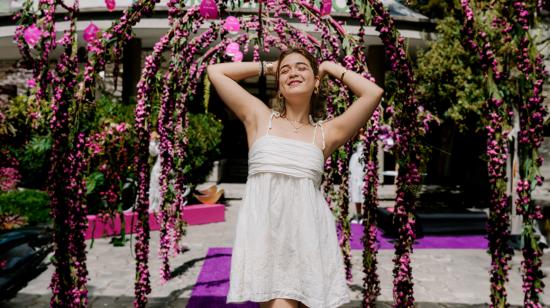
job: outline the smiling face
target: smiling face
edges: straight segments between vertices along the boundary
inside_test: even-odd
[[[304,101],[308,102],[314,90],[319,84],[319,80],[314,70],[317,67],[313,68],[310,60],[300,53],[291,53],[283,57],[279,64],[278,77],[278,89],[285,98],[304,97]]]

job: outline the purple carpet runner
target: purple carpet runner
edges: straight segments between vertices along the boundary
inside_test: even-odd
[[[430,235],[417,239],[413,247],[416,249],[488,249],[488,242],[484,235],[450,235],[440,236]],[[351,248],[353,250],[362,250],[363,248],[361,238],[363,235],[363,227],[361,224],[351,223],[351,232],[352,234],[350,242]],[[394,245],[390,241],[393,239],[383,237],[381,229],[378,229],[377,238],[379,245],[379,249],[393,249]]]
[[[229,279],[231,255],[232,249],[215,247],[209,249],[196,283],[192,291],[191,297],[187,306],[189,308],[206,308],[231,307],[254,308],[259,308],[258,304],[250,302],[242,304],[226,304],[226,298],[229,288]]]
[[[187,308],[199,308],[206,307],[210,308],[227,307],[258,308],[258,304],[250,302],[239,304],[226,304],[226,296],[229,289],[229,279],[232,248],[214,247],[209,249],[196,283],[192,291],[191,297],[188,304]],[[414,246],[417,249],[486,249],[488,244],[486,238],[482,235],[468,235],[466,236],[426,236],[417,240]],[[363,225],[353,223],[351,226],[352,235],[351,240],[351,248],[354,250],[362,250],[363,246],[361,242],[361,238],[363,234]],[[384,238],[380,229],[378,235],[379,249],[393,249],[393,245],[388,238]]]

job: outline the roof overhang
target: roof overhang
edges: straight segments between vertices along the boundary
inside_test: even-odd
[[[428,41],[432,39],[434,27],[433,23],[424,16],[416,13],[394,0],[383,0],[384,4],[391,13],[401,34],[405,38],[409,53],[415,54],[417,49],[425,47]],[[85,42],[82,38],[82,32],[92,20],[100,29],[108,29],[114,20],[120,18],[123,9],[130,5],[133,0],[117,0],[117,9],[113,12],[108,12],[105,7],[104,0],[80,0],[80,16],[77,25],[77,31],[79,35],[79,45],[84,46]],[[152,16],[143,18],[133,29],[136,37],[141,39],[143,48],[148,49],[152,48],[162,35],[169,30],[166,1],[164,0],[156,6]],[[11,20],[11,16],[5,15],[0,17],[0,60],[14,60],[21,57],[16,45],[13,41],[13,37],[16,27]],[[346,0],[334,0],[332,17],[344,22],[344,28],[348,33],[355,34],[359,31],[359,24],[348,15],[342,8],[345,4]],[[300,30],[308,32],[318,39],[321,40],[321,33],[317,31],[313,25],[303,24],[296,20],[290,19],[289,23]],[[382,44],[374,27],[366,27],[366,45],[378,45]],[[68,29],[70,22],[61,20],[64,14],[60,14],[56,23],[57,37],[61,37],[64,30]],[[256,9],[247,2],[243,7],[230,13],[237,15],[255,13]],[[16,0],[11,2],[10,10],[19,9],[23,0]],[[203,31],[208,28],[211,23],[207,22],[200,27]],[[198,4],[201,0],[188,0],[190,5]],[[66,0],[67,5],[72,0]],[[54,51],[52,57],[57,56]],[[0,11],[5,8],[0,7]]]

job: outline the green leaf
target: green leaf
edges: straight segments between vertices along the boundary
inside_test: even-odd
[[[88,176],[86,179],[86,186],[87,190],[86,195],[90,194],[94,191],[96,187],[102,185],[104,182],[104,178],[105,180],[104,174],[98,171],[96,171]]]

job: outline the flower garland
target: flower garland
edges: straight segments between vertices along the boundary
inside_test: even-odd
[[[148,261],[150,230],[148,221],[149,217],[148,210],[149,205],[148,196],[148,187],[150,178],[147,152],[150,135],[150,129],[148,119],[151,113],[151,96],[156,84],[156,75],[160,68],[160,63],[162,58],[162,54],[169,45],[171,40],[175,36],[176,30],[180,25],[177,21],[174,26],[156,43],[153,49],[153,53],[146,57],[140,80],[137,86],[137,103],[135,111],[136,120],[135,124],[138,143],[135,160],[137,175],[138,173],[138,189],[136,207],[136,212],[138,213],[137,236],[137,240],[135,248],[136,258],[135,298],[134,303],[134,307],[145,307],[147,303],[147,295],[151,292],[150,281],[150,275],[148,267]]]
[[[515,32],[519,38],[517,54],[517,67],[521,73],[519,86],[523,86],[520,93],[524,93],[526,100],[518,100],[519,107],[520,130],[518,134],[520,167],[519,172],[520,177],[516,190],[517,196],[516,205],[517,213],[523,216],[523,235],[524,239],[522,268],[523,276],[524,307],[542,307],[541,296],[544,289],[542,266],[542,251],[537,242],[534,226],[536,221],[543,218],[540,206],[533,203],[531,193],[535,186],[542,185],[542,179],[537,170],[542,165],[543,157],[537,152],[543,140],[543,120],[547,112],[543,106],[542,88],[544,81],[548,76],[540,54],[536,49],[529,34],[530,18],[534,17],[534,12],[529,11],[524,1],[513,1],[511,20],[515,21]],[[540,8],[540,3],[537,4],[536,10]]]
[[[395,244],[393,294],[395,307],[412,307],[414,303],[412,273],[410,257],[413,251],[413,245],[415,238],[415,204],[421,181],[420,171],[423,153],[422,143],[420,139],[427,131],[421,130],[419,123],[425,121],[428,115],[418,104],[415,93],[413,73],[404,49],[404,39],[398,33],[392,19],[380,1],[369,0],[370,7],[375,14],[372,21],[378,31],[385,47],[386,54],[390,61],[391,69],[396,75],[398,86],[397,98],[393,101],[395,105],[390,118],[395,131],[391,134],[395,137],[395,145],[394,149],[399,167],[399,174],[397,178],[396,199],[394,214],[394,220],[397,224],[399,237]],[[365,16],[368,16],[367,6],[359,7]]]
[[[185,118],[176,109],[176,99],[175,95],[181,85],[181,80],[175,76],[182,76],[180,70],[184,70],[186,65],[182,56],[193,57],[194,52],[209,44],[216,38],[210,28],[186,46],[187,40],[183,35],[190,32],[178,29],[173,39],[171,60],[166,74],[161,101],[158,125],[160,137],[160,149],[162,173],[160,177],[161,189],[161,208],[159,220],[161,221],[160,243],[159,254],[164,263],[161,269],[161,276],[162,282],[166,282],[170,277],[170,270],[168,257],[171,245],[175,247],[177,251],[181,251],[175,243],[179,241],[184,232],[180,227],[179,232],[175,230],[178,221],[183,213],[183,207],[184,200],[176,196],[183,196],[182,184],[177,186],[175,191],[168,188],[175,180],[172,170],[184,170],[178,168],[174,169],[174,159],[176,147],[175,129],[183,129],[182,122],[173,123],[174,112],[179,113],[175,117],[179,119]],[[198,30],[202,19],[198,18],[193,21],[190,29],[193,34]],[[191,8],[187,13],[186,18],[193,16],[198,12]],[[178,178],[178,183],[185,183],[184,178]],[[194,87],[187,87],[190,93],[194,91]],[[185,143],[179,147],[186,147]]]
[[[377,141],[379,132],[380,116],[381,118],[380,108],[376,108],[368,124],[368,128],[360,138],[364,145],[363,152],[360,157],[364,167],[363,191],[364,201],[362,208],[363,217],[363,234],[362,241],[364,249],[362,253],[363,259],[363,271],[364,275],[363,282],[363,307],[375,307],[377,298],[380,294],[380,280],[377,271],[377,261],[378,247],[377,238],[376,215],[378,204],[378,146]],[[366,56],[361,47],[365,45],[365,34],[364,26],[366,19],[366,13],[363,9],[361,12],[356,4],[352,3],[349,8],[352,18],[360,20],[360,28],[358,32],[359,40],[357,46],[353,48],[353,55],[345,56],[344,61],[350,66],[355,66],[359,70],[361,63],[366,63]],[[369,79],[373,82],[376,82],[367,70],[362,76]],[[365,10],[371,10],[368,6]]]
[[[88,292],[87,288],[88,276],[88,272],[86,264],[86,252],[85,233],[87,229],[88,222],[86,218],[87,213],[85,196],[86,188],[86,183],[83,176],[88,163],[88,157],[85,151],[85,137],[84,133],[79,133],[75,140],[74,151],[69,155],[69,159],[71,166],[68,190],[73,198],[69,199],[68,205],[71,210],[69,213],[67,221],[69,224],[68,230],[73,230],[68,235],[68,249],[71,256],[71,267],[75,269],[73,275],[72,289],[68,291],[72,299],[70,307],[80,307],[88,305]],[[60,302],[62,307],[64,302]]]
[[[349,193],[348,189],[349,181],[349,164],[351,148],[351,140],[350,140],[335,152],[336,169],[340,178],[338,184],[336,203],[338,210],[337,212],[339,225],[339,233],[341,237],[339,244],[340,244],[342,250],[345,268],[346,278],[350,283],[352,280],[352,269],[350,240],[351,234],[351,227],[348,219],[349,213]],[[339,89],[339,94],[335,102],[339,115],[350,105],[350,100],[347,89],[342,85]]]
[[[75,80],[78,70],[75,51],[72,47],[76,37],[76,22],[74,17],[79,8],[76,2],[69,12],[71,19],[70,28],[65,32],[61,41],[66,52],[61,55],[56,67],[56,74],[52,76],[54,83],[58,85],[53,91],[51,102],[52,118],[50,124],[53,139],[51,165],[49,173],[50,185],[48,190],[51,198],[52,215],[54,219],[54,258],[53,263],[56,268],[51,280],[50,287],[53,293],[50,302],[50,307],[79,307],[87,304],[87,276],[84,234],[86,228],[84,199],[85,183],[83,179],[83,174],[88,158],[83,154],[84,138],[83,133],[77,133],[73,140],[70,139],[70,119],[69,110],[72,92],[76,84]],[[51,12],[55,11],[56,2],[42,3],[47,11]],[[37,66],[44,65],[34,70],[42,72],[49,69],[46,62],[39,60]],[[45,98],[48,94],[46,86],[41,86],[40,95]],[[63,154],[67,155],[64,161],[58,160]],[[43,48],[51,48],[46,43]],[[51,30],[54,26],[52,20]],[[72,149],[69,143],[73,143]]]
[[[160,235],[159,256],[162,260],[162,264],[160,269],[161,285],[170,279],[170,268],[168,258],[171,240],[169,232],[172,222],[171,215],[174,211],[172,208],[173,195],[168,196],[170,178],[169,174],[173,168],[173,131],[172,119],[175,102],[171,92],[174,80],[174,70],[177,64],[175,59],[179,56],[173,52],[179,44],[172,43],[171,48],[171,60],[169,64],[169,68],[165,74],[163,80],[165,81],[162,88],[162,93],[158,118],[157,130],[160,136],[159,155],[161,163],[160,188],[160,209],[158,219],[160,222]],[[175,1],[168,1],[169,13],[169,26],[174,27],[174,16],[180,11],[175,8]],[[183,24],[179,23],[180,27],[176,29],[174,37],[172,39],[173,42],[185,42],[185,40],[180,40]]]
[[[506,192],[506,161],[508,157],[507,134],[504,130],[504,124],[509,125],[510,120],[507,108],[498,93],[493,92],[491,97],[485,105],[487,124],[485,128],[487,132],[487,147],[489,182],[491,186],[490,199],[490,214],[488,225],[489,251],[491,255],[491,300],[492,306],[500,307],[507,305],[505,284],[508,280],[509,263],[512,251],[508,244],[510,233],[508,194]],[[460,0],[465,16],[462,32],[465,36],[464,46],[479,55],[482,67],[490,77],[494,76],[495,82],[500,81],[502,76],[498,63],[492,51],[485,32],[480,32],[479,36],[475,36],[474,23],[474,11],[470,6],[468,0]],[[481,40],[481,45],[475,42],[476,37]]]
[[[514,113],[511,104],[505,105],[504,100],[518,105],[514,109],[519,111],[520,129],[518,135],[519,153],[519,179],[516,190],[517,195],[516,206],[517,213],[523,216],[523,236],[524,240],[522,268],[523,274],[524,306],[529,307],[541,307],[540,298],[544,285],[542,281],[541,260],[542,254],[534,233],[534,221],[543,217],[539,207],[532,202],[531,193],[535,186],[543,184],[537,169],[542,163],[542,158],[537,152],[542,140],[542,119],[547,114],[542,104],[542,83],[547,76],[541,58],[531,40],[528,32],[531,18],[539,7],[532,3],[529,5],[531,12],[524,1],[515,1],[510,5],[502,5],[492,8],[503,16],[493,19],[493,28],[500,27],[506,43],[517,44],[508,58],[516,58],[517,68],[520,74],[511,78],[518,87],[519,95],[509,94],[503,98],[501,93],[509,93],[499,88],[509,88],[496,77],[494,83],[489,79],[491,97],[488,102],[489,123],[486,128],[489,132],[488,149],[490,180],[492,185],[491,208],[495,213],[491,215],[489,228],[490,250],[493,265],[492,270],[491,300],[493,306],[506,305],[506,292],[503,285],[507,280],[508,262],[511,257],[511,250],[505,242],[509,236],[509,210],[508,197],[502,188],[506,183],[505,167],[508,156],[507,149],[507,132],[502,132],[502,127],[509,122]],[[465,14],[464,31],[468,36],[468,46],[480,55],[489,54],[491,46],[485,33],[481,32],[478,37],[482,42],[481,52],[474,41],[474,12],[467,1],[463,0],[462,5]],[[499,66],[493,64],[489,72],[498,77],[503,75],[498,73]],[[488,62],[489,58],[481,56],[481,61]],[[497,62],[493,58],[492,63]]]
[[[79,307],[87,303],[84,233],[86,208],[83,202],[83,195],[85,184],[82,178],[84,166],[88,161],[82,150],[86,137],[83,132],[79,132],[81,125],[76,116],[83,117],[85,99],[91,101],[95,80],[95,73],[104,67],[109,47],[114,45],[113,55],[117,55],[116,45],[129,38],[129,30],[140,19],[142,14],[150,12],[155,5],[155,1],[136,1],[111,28],[103,33],[102,39],[96,39],[93,35],[88,45],[89,55],[83,78],[77,78],[79,73],[76,54],[76,16],[78,12],[78,0],[70,8],[60,1],[50,0],[40,0],[38,7],[39,11],[32,13],[32,1],[26,1],[21,12],[15,15],[19,22],[15,37],[24,59],[30,61],[34,68],[34,78],[29,84],[35,87],[34,99],[38,102],[42,99],[52,100],[52,117],[50,125],[54,142],[52,149],[49,189],[55,229],[54,237],[55,249],[55,257],[53,262],[56,268],[50,285],[53,294],[50,306]],[[53,18],[57,5],[61,6],[69,13],[70,28],[59,41],[55,42],[55,19]],[[53,71],[49,68],[48,53],[55,48],[56,44],[62,45],[64,49]],[[36,61],[30,50],[35,49],[40,56]],[[84,80],[77,85],[76,80]],[[64,238],[67,234],[71,234],[68,239]]]
[[[363,294],[364,297],[363,302],[364,307],[374,307],[376,303],[376,299],[380,294],[380,280],[376,271],[377,267],[377,257],[378,249],[376,219],[376,212],[378,205],[378,162],[377,158],[378,152],[377,138],[380,118],[380,111],[378,107],[374,112],[365,134],[361,137],[364,142],[364,150],[360,159],[362,160],[364,165],[363,194],[364,198],[363,211],[363,223],[364,235],[362,239],[364,249],[362,254],[364,271],[363,285],[364,289]]]

